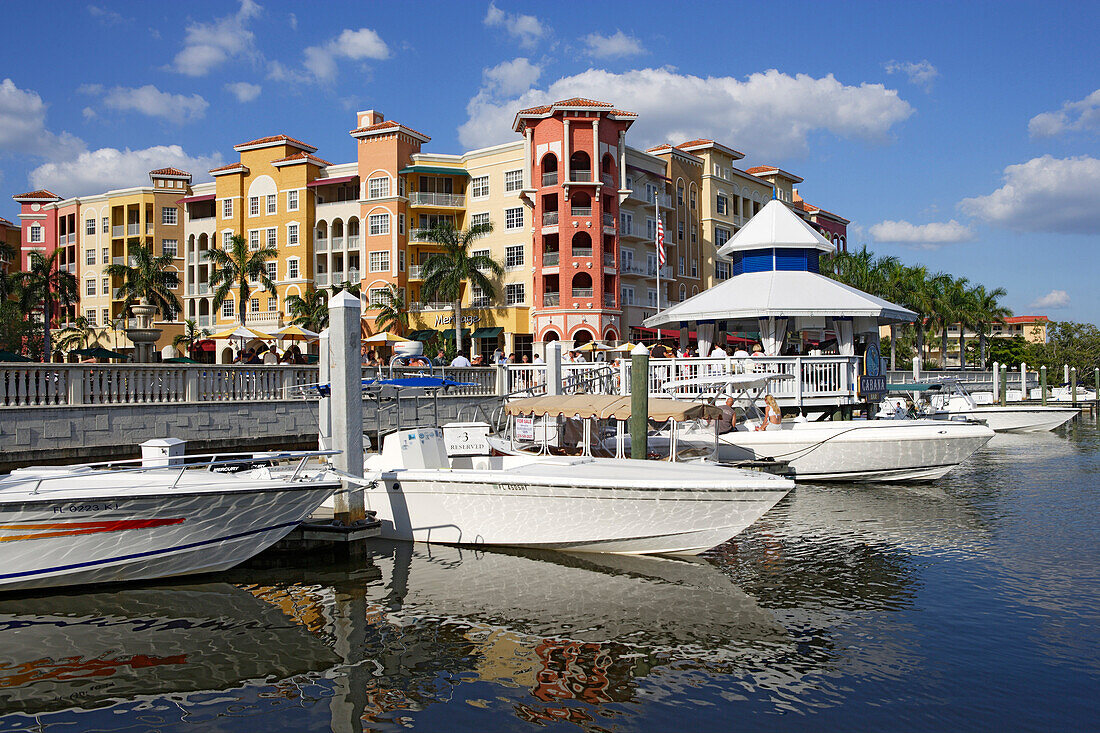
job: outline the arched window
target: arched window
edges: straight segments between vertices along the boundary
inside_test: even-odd
[[[592,250],[592,241],[591,237],[587,232],[581,231],[573,235],[571,242],[571,255],[575,257],[591,257],[593,253]]]
[[[592,180],[591,173],[591,160],[587,153],[581,151],[577,151],[572,154],[569,161],[570,171],[570,180],[575,181],[585,182]]]
[[[591,197],[588,193],[581,191],[577,191],[570,196],[571,215],[577,217],[588,217],[592,215],[592,201]]]
[[[542,186],[552,186],[558,184],[558,157],[553,153],[548,153],[543,157],[541,166]]]
[[[560,336],[555,330],[550,330],[545,333],[543,337],[543,341],[547,343],[560,340]]]
[[[585,272],[579,272],[573,276],[571,283],[572,289],[572,296],[575,298],[591,298],[593,295],[593,282],[591,276]]]
[[[581,329],[574,333],[574,348],[578,348],[583,345],[592,341],[593,340],[593,336],[591,332],[585,329]]]

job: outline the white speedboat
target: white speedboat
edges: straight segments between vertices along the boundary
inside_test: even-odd
[[[310,453],[264,454],[259,465],[290,459],[300,461],[297,471],[278,474],[266,467],[254,467],[256,459],[208,460],[195,465],[196,457],[188,456],[184,465],[163,465],[180,459],[163,459],[159,466],[136,466],[118,463],[20,469],[0,478],[0,592],[82,584],[128,581],[219,571],[235,566],[277,542],[342,486],[332,474],[304,470],[308,458],[332,453]]]
[[[913,397],[915,403],[923,403],[917,410],[918,416],[938,420],[952,420],[965,419],[981,421],[996,432],[1043,432],[1053,430],[1071,420],[1079,413],[1075,408],[1049,405],[1017,403],[1002,406],[998,404],[981,404],[955,379],[946,379],[932,384],[914,384],[890,385],[892,392],[909,392]],[[898,397],[887,397],[883,404],[883,411],[887,414],[896,414],[900,406]]]
[[[929,480],[939,478],[964,461],[993,437],[994,431],[979,423],[926,420],[850,420],[810,421],[803,419],[784,420],[779,424],[765,426],[765,418],[755,403],[755,395],[765,390],[771,380],[785,375],[746,375],[715,376],[667,382],[665,389],[670,392],[686,389],[698,394],[709,388],[722,399],[731,398],[735,419],[732,427],[719,435],[717,460],[723,462],[772,459],[788,462],[790,471],[797,480],[890,481]],[[680,431],[678,441],[681,446],[704,445],[712,439],[713,425],[697,423]],[[649,437],[650,446],[668,452],[669,435],[663,431]]]
[[[707,465],[666,464],[585,456],[511,455],[448,457],[440,428],[410,428],[386,436],[381,454],[370,455],[365,461],[366,501],[382,523],[382,535],[386,538],[461,545],[505,545],[577,551],[631,554],[697,554],[732,538],[776,504],[794,485],[792,481],[771,475]]]

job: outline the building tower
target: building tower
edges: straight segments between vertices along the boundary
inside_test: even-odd
[[[512,128],[524,136],[524,190],[533,206],[534,295],[532,318],[536,343],[561,339],[579,344],[596,339],[616,340],[623,336],[618,279],[618,228],[620,199],[628,194],[625,184],[625,133],[637,116],[604,102],[575,98],[519,111]]]

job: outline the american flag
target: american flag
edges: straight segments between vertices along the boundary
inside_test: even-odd
[[[658,266],[663,267],[666,263],[666,255],[664,243],[664,229],[662,221],[658,218],[656,225],[656,249],[658,261]]]

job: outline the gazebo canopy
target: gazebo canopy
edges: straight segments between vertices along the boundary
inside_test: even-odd
[[[835,249],[833,245],[801,218],[796,215],[782,202],[773,199],[756,214],[718,250],[717,254],[727,256],[737,251],[751,250],[765,248],[810,248],[832,253]]]
[[[830,318],[863,317],[875,318],[879,325],[914,321],[917,314],[905,308],[813,272],[795,271],[767,271],[742,274],[720,283],[645,320],[644,325],[651,328],[688,322],[706,322],[720,320],[749,320],[763,318]]]

